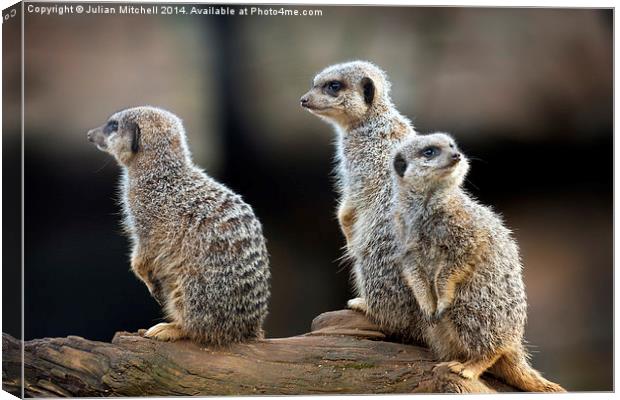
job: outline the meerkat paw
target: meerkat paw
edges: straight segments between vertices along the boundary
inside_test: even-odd
[[[163,289],[160,282],[156,280],[155,280],[150,284],[146,285],[149,292],[153,298],[159,305],[163,307],[165,304],[165,297],[163,293]]]
[[[460,376],[466,379],[474,379],[477,377],[476,372],[466,367],[466,365],[460,362],[456,361],[451,361],[449,362],[443,362],[436,365],[435,368],[439,368],[443,369],[444,368],[455,374]]]
[[[144,335],[146,337],[155,339],[161,341],[175,341],[184,338],[185,336],[177,325],[173,323],[159,323],[146,331]]]
[[[347,303],[347,307],[351,309],[352,310],[361,312],[365,314],[367,313],[368,309],[367,304],[364,298],[360,297],[349,300]]]
[[[422,315],[425,321],[430,324],[436,323],[438,319],[437,316],[436,309],[433,309],[429,303],[418,302],[418,304],[422,313]]]
[[[448,308],[450,304],[442,299],[440,299],[438,303],[435,311],[433,317],[433,319],[435,322],[440,320],[443,316],[445,312]]]

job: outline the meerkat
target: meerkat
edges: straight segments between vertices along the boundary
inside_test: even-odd
[[[113,114],[103,126],[90,130],[87,135],[97,148],[110,154],[117,160],[123,171],[120,188],[125,229],[131,240],[131,269],[161,305],[168,320],[147,330],[144,336],[163,341],[173,341],[186,338],[206,344],[220,345],[262,338],[262,325],[267,313],[270,273],[267,251],[261,225],[250,206],[238,195],[210,177],[193,163],[181,120],[169,111],[146,106],[127,109]]]
[[[349,308],[363,312],[387,334],[406,340],[420,340],[422,336],[419,325],[421,314],[411,293],[401,275],[397,255],[397,245],[389,208],[392,198],[392,190],[390,170],[390,158],[394,149],[406,138],[416,134],[411,122],[397,111],[390,97],[390,83],[384,71],[372,63],[364,61],[355,61],[330,66],[314,77],[312,87],[300,100],[302,107],[334,126],[336,131],[337,189],[340,195],[338,219],[347,243],[345,252],[353,262],[353,282],[357,297],[348,302]]]
[[[474,379],[488,370],[521,390],[540,392],[554,392],[565,391],[560,386],[545,379],[530,366],[523,340],[527,305],[518,246],[498,215],[476,201],[461,187],[470,166],[449,134],[437,133],[409,138],[395,153],[393,160],[394,204],[393,215],[402,247],[402,272],[428,322],[425,326],[425,340],[444,363],[440,365],[465,378]]]

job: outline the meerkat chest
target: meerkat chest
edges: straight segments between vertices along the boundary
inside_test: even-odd
[[[145,246],[149,243],[170,243],[175,242],[175,238],[180,232],[178,228],[178,224],[180,220],[176,214],[177,208],[165,199],[159,199],[155,196],[150,196],[136,195],[135,190],[128,193],[124,206],[124,224],[129,232],[137,239],[139,240],[141,245]]]
[[[359,134],[351,133],[341,142],[337,153],[339,158],[343,175],[353,189],[359,191],[370,186],[376,189],[376,185],[390,179],[389,168],[389,160],[392,152],[398,143],[387,140],[377,133],[372,135],[368,134]]]
[[[418,259],[418,263],[422,269],[431,272],[442,266],[450,263],[453,258],[454,247],[460,245],[458,240],[455,239],[453,230],[449,220],[442,218],[426,218],[415,221],[409,232],[409,239],[407,244],[408,252]]]
[[[443,245],[424,235],[416,235],[410,239],[407,245],[407,253],[414,261],[417,268],[425,273],[428,277],[432,279],[437,271],[447,265],[450,259],[447,249]]]
[[[444,212],[429,215],[425,218],[417,219],[410,230],[410,240],[408,244],[410,251],[420,255],[416,257],[421,268],[431,273],[445,267],[470,264],[479,259],[479,255],[484,256],[484,252],[479,245],[481,241],[480,232],[463,215],[450,212]]]
[[[355,225],[360,229],[365,226],[368,229],[376,229],[375,226],[384,226],[390,218],[390,214],[386,210],[390,207],[391,201],[391,192],[387,186],[379,187],[375,186],[374,190],[360,188],[360,190],[351,194],[351,198],[356,214],[356,218]]]

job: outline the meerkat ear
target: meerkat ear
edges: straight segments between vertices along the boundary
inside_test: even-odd
[[[139,146],[140,141],[141,131],[139,125],[136,123],[132,123],[129,128],[132,134],[132,136],[131,149],[133,153],[137,153],[139,149],[140,145]]]
[[[375,92],[375,86],[373,81],[369,77],[365,77],[361,80],[361,84],[363,89],[364,99],[367,105],[369,105],[373,103]]]

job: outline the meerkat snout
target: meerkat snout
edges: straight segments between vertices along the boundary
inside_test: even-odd
[[[449,166],[454,166],[460,162],[461,160],[461,153],[457,152],[453,152],[450,157],[451,162],[450,160]]]
[[[301,97],[300,101],[300,105],[303,107],[307,107],[308,105],[309,99],[307,95],[305,95]]]
[[[98,149],[102,151],[106,151],[107,145],[106,140],[106,136],[100,126],[99,128],[92,129],[87,132],[87,138],[90,142],[95,144]]]

